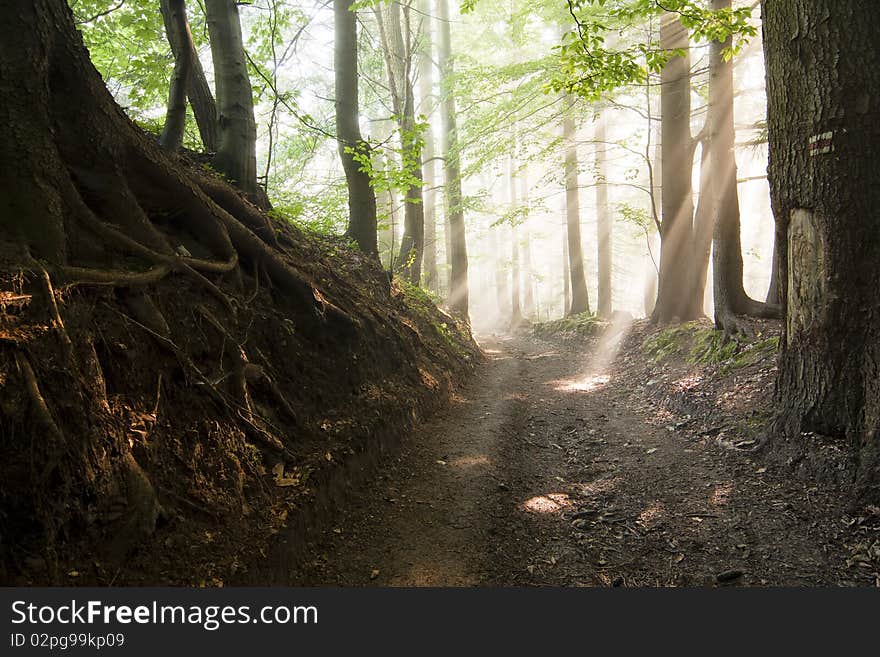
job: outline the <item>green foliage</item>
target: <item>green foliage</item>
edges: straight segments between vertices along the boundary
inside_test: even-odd
[[[692,322],[667,328],[649,337],[643,342],[642,349],[652,362],[657,363],[679,356],[691,364],[720,366],[722,374],[733,369],[744,367],[773,357],[779,348],[779,336],[749,341],[741,337],[734,338],[726,337],[724,333],[699,322]]]
[[[596,335],[608,326],[606,321],[591,313],[584,313],[570,316],[559,319],[533,324],[533,334],[538,337],[551,337],[568,334],[573,334],[584,337]]]

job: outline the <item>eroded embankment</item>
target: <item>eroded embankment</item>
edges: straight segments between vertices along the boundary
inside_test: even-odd
[[[7,584],[214,584],[249,581],[266,574],[265,560],[286,526],[301,528],[320,519],[350,477],[383,458],[383,449],[420,419],[445,403],[455,384],[465,378],[481,355],[465,328],[438,310],[420,290],[388,281],[386,272],[339,240],[320,238],[279,223],[275,253],[312,289],[314,309],[288,296],[268,272],[244,260],[227,273],[167,277],[147,285],[81,284],[44,272],[39,264],[8,253],[0,261],[0,579]],[[198,258],[199,245],[173,217],[158,225],[168,238]],[[123,256],[93,253],[95,263],[118,270],[133,267]]]

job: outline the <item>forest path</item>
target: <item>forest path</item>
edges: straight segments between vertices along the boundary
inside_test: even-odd
[[[685,585],[744,584],[799,585],[841,582],[844,557],[831,540],[834,520],[820,521],[810,515],[810,492],[737,453],[734,458],[709,442],[690,442],[655,420],[637,393],[645,384],[601,371],[602,356],[520,337],[490,337],[480,340],[490,359],[446,410],[415,430],[369,482],[340,513],[334,525],[307,546],[305,562],[293,573],[293,584],[312,585],[460,586],[477,585]]]

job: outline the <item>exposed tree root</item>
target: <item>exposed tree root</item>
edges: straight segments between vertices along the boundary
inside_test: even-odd
[[[43,396],[35,373],[26,355],[20,351],[15,351],[15,359],[18,370],[24,380],[26,389],[33,404],[33,408],[38,421],[54,440],[60,443],[64,441],[64,436],[54,419]]]

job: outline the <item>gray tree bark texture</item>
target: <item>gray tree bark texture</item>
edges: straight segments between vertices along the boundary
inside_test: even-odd
[[[597,120],[594,133],[595,149],[597,225],[598,290],[598,312],[600,316],[610,318],[613,311],[612,294],[612,224],[608,200],[607,176],[606,171],[606,130],[604,117],[600,116]]]
[[[566,221],[571,294],[571,300],[566,309],[567,316],[590,312],[589,298],[584,269],[580,228],[579,186],[578,175],[579,162],[577,150],[576,126],[570,112],[563,118],[563,138],[565,150],[565,161],[564,165],[566,196]]]
[[[438,57],[441,76],[441,124],[446,196],[447,229],[449,233],[450,288],[447,303],[450,310],[462,318],[467,318],[469,307],[468,278],[468,262],[461,181],[460,160],[456,121],[454,78],[454,60],[451,47],[451,33],[449,19],[448,0],[438,0]]]
[[[359,122],[357,23],[356,13],[350,9],[351,0],[333,0],[335,40],[334,46],[336,131],[339,151],[346,177],[349,196],[349,221],[347,233],[364,253],[378,257],[377,232],[377,214],[375,194],[370,182],[370,178],[362,163],[371,161],[370,147],[361,137]]]
[[[254,116],[253,91],[248,74],[242,36],[238,4],[235,0],[204,0],[214,68],[219,131],[217,149],[213,162],[214,167],[235,183],[256,204],[263,207],[269,205],[264,191],[257,183],[256,150],[256,125]]]
[[[779,258],[788,265],[778,269],[785,318],[777,388],[779,434],[788,438],[788,444],[804,451],[802,432],[814,431],[846,444],[851,455],[860,499],[880,501],[880,303],[880,169],[875,162],[880,149],[880,52],[877,5],[873,0],[764,0],[762,6],[768,94],[769,176]]]
[[[694,210],[691,177],[693,154],[693,141],[690,130],[691,104],[689,35],[676,13],[665,13],[661,20],[661,47],[665,49],[683,49],[686,56],[671,59],[661,73],[661,100],[662,212],[660,270],[657,302],[651,320],[663,324],[678,321],[689,321],[702,315],[702,299],[696,299],[694,268]]]
[[[436,104],[436,97],[434,93],[434,77],[432,25],[433,21],[430,0],[419,0],[418,7],[420,14],[421,30],[418,56],[419,68],[420,113],[425,116],[429,126],[424,135],[424,145],[422,153],[423,162],[422,171],[424,186],[422,198],[423,203],[424,245],[423,266],[425,287],[435,293],[439,293],[439,282],[437,264],[437,219],[435,187],[437,183],[434,135],[432,127]]]
[[[737,171],[735,156],[735,140],[733,78],[733,61],[724,59],[723,52],[732,45],[732,38],[722,42],[713,41],[710,45],[710,74],[708,115],[713,219],[713,273],[714,313],[716,328],[728,334],[748,333],[748,329],[737,318],[742,315],[775,316],[775,309],[748,297],[743,286],[743,261],[741,247],[740,207],[738,202]],[[730,9],[732,0],[712,0],[711,8],[716,11]]]
[[[175,153],[182,145],[186,124],[187,88],[192,77],[193,61],[193,50],[187,47],[181,47],[175,57],[175,63],[170,83],[165,122],[159,141],[163,148]],[[165,23],[172,32],[168,33],[169,42],[176,42],[182,44],[191,43],[192,39],[186,14],[185,0],[161,0],[160,7]]]
[[[182,10],[174,11],[170,9],[175,0],[160,0],[160,10],[162,14],[166,33],[175,61],[188,58],[191,63],[187,84],[187,96],[192,107],[202,142],[206,152],[212,153],[216,151],[218,138],[218,124],[216,103],[193,41],[186,12],[185,1],[180,3]]]
[[[414,38],[411,21],[411,9],[408,3],[403,5],[397,0],[393,0],[385,7],[378,6],[374,8],[385,58],[393,109],[401,143],[401,157],[405,167],[414,180],[406,189],[404,201],[404,229],[398,259],[399,266],[413,284],[420,285],[424,242],[424,216],[423,193],[422,150],[420,137],[416,135],[415,100],[413,85]]]

